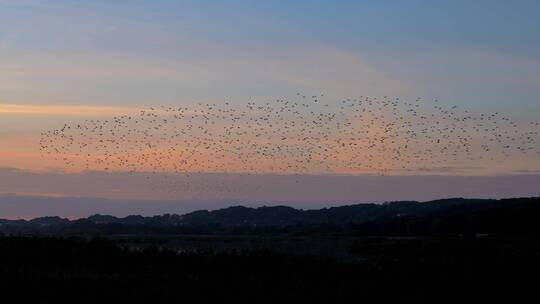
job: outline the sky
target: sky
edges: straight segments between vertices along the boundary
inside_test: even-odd
[[[337,107],[340,99],[362,96],[398,96],[403,100],[413,100],[418,97],[481,112],[502,112],[518,121],[531,121],[540,117],[540,20],[537,15],[540,5],[538,1],[247,1],[152,1],[0,0],[0,169],[0,193],[30,197],[97,197],[107,199],[156,199],[185,201],[204,200],[219,200],[223,206],[236,197],[216,197],[214,193],[169,194],[148,190],[149,197],[132,188],[135,181],[122,180],[121,172],[109,186],[118,190],[115,195],[106,187],[85,188],[84,182],[67,190],[65,180],[91,173],[66,171],[62,164],[40,157],[38,143],[42,131],[60,127],[65,123],[127,114],[156,105],[189,106],[197,102],[240,105],[253,100],[263,102],[295,96],[298,91],[310,95],[324,93],[331,107]],[[307,176],[302,190],[285,188],[279,197],[271,196],[268,189],[241,197],[247,202],[303,202],[301,206],[316,206],[346,202],[378,202],[390,199],[429,199],[457,196],[498,197],[540,194],[522,187],[524,178],[533,184],[539,181],[540,160],[535,158],[516,161],[494,173],[475,173],[478,191],[459,191],[459,187],[438,188],[427,195],[413,195],[410,190],[425,191],[421,177],[409,177],[412,182],[406,189],[391,178],[367,177],[371,183],[353,176],[349,191],[339,190],[342,182],[338,177],[324,176],[328,194],[317,197],[308,194],[317,192]],[[506,192],[498,192],[484,185],[495,176],[503,176]],[[17,217],[17,209],[0,204],[0,216]],[[7,181],[14,172],[31,176],[15,185]],[[41,212],[20,209],[20,216],[37,215]],[[275,178],[260,176],[261,184],[273,184]],[[437,172],[438,176],[457,178],[453,172]],[[124,213],[137,212],[128,205],[121,209]],[[96,208],[83,209],[90,213],[101,210],[96,202]],[[66,216],[79,216],[85,212],[68,212]],[[361,195],[353,189],[363,189],[370,195]]]

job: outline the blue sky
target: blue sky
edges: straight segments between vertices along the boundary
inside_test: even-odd
[[[494,106],[524,115],[531,112],[539,113],[540,53],[540,23],[537,17],[540,5],[537,1],[194,1],[74,1],[2,0],[0,4],[0,67],[6,84],[0,88],[1,98],[4,103],[119,104],[181,103],[201,99],[223,100],[227,98],[276,97],[291,95],[297,91],[322,92],[339,97],[353,97],[358,94],[436,97],[450,104],[463,104],[479,108]]]
[[[298,91],[308,95],[324,93],[330,106],[337,106],[342,98],[365,96],[390,96],[413,100],[417,97],[430,101],[436,98],[444,105],[458,105],[477,113],[500,112],[518,121],[537,121],[540,113],[540,1],[411,1],[246,1],[84,0],[0,0],[0,143],[0,168],[30,169],[40,162],[36,149],[41,131],[103,111],[122,113],[134,108],[162,105],[187,106],[200,101],[242,103],[252,100],[262,101],[293,97]],[[511,188],[497,196],[532,193],[520,189],[517,178]],[[536,170],[539,161],[522,159],[520,166]],[[398,187],[392,189],[392,197],[413,198]],[[0,189],[0,193],[31,191],[14,187]],[[490,196],[490,191],[472,193],[477,196]],[[41,191],[53,193],[57,184]],[[443,189],[440,196],[454,194]],[[536,175],[529,177],[535,182],[539,179]]]

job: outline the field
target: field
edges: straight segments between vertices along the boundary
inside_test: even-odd
[[[300,237],[236,236],[126,236],[103,239],[90,238],[4,237],[0,239],[0,279],[4,295],[15,296],[21,300],[48,303],[67,301],[90,303],[113,300],[125,302],[166,303],[176,302],[205,303],[227,302],[248,303],[306,303],[311,302],[344,303],[349,299],[412,302],[434,302],[506,300],[514,302],[534,294],[536,280],[531,280],[540,268],[540,243],[534,238],[492,238],[488,237],[414,238],[304,236]]]

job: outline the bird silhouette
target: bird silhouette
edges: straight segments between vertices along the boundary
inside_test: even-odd
[[[497,112],[475,114],[456,105],[446,106],[436,99],[429,103],[420,97],[409,103],[399,98],[362,96],[335,101],[325,101],[325,95],[297,93],[295,98],[261,102],[233,103],[228,101],[223,104],[199,103],[189,106],[155,106],[141,110],[135,115],[121,115],[106,119],[92,119],[63,124],[59,128],[42,132],[39,147],[43,154],[51,156],[71,169],[123,172],[131,174],[142,174],[156,186],[173,191],[193,191],[202,193],[209,190],[227,194],[251,190],[231,181],[204,180],[204,174],[223,174],[232,173],[244,175],[265,174],[351,174],[374,173],[382,175],[404,172],[430,171],[457,165],[473,167],[477,161],[502,161],[517,154],[539,157],[538,139],[540,122],[521,124]],[[163,173],[185,176],[181,185],[170,180]]]

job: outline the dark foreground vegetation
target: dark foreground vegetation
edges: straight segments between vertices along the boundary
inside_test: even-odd
[[[151,249],[139,250],[121,248],[112,240],[36,237],[1,237],[0,242],[0,283],[3,299],[14,297],[21,303],[217,303],[350,303],[369,302],[432,303],[505,301],[509,303],[518,303],[526,300],[528,296],[536,297],[537,276],[540,270],[540,247],[536,239],[524,238],[414,238],[400,239],[378,238],[359,238],[349,249],[362,260],[352,263],[318,257],[282,254],[270,251],[189,252],[179,253],[175,251]]]
[[[404,202],[375,205],[358,205],[306,211],[285,207],[244,208],[234,207],[210,212],[200,211],[184,215],[168,215],[151,217],[133,216],[122,218],[100,215],[78,220],[70,220],[52,217],[23,221],[4,220],[0,222],[0,283],[3,299],[14,298],[23,303],[262,303],[387,303],[488,303],[492,301],[512,303],[528,302],[538,297],[535,293],[540,269],[540,200],[536,198],[501,200],[473,200],[453,199],[426,203]]]

